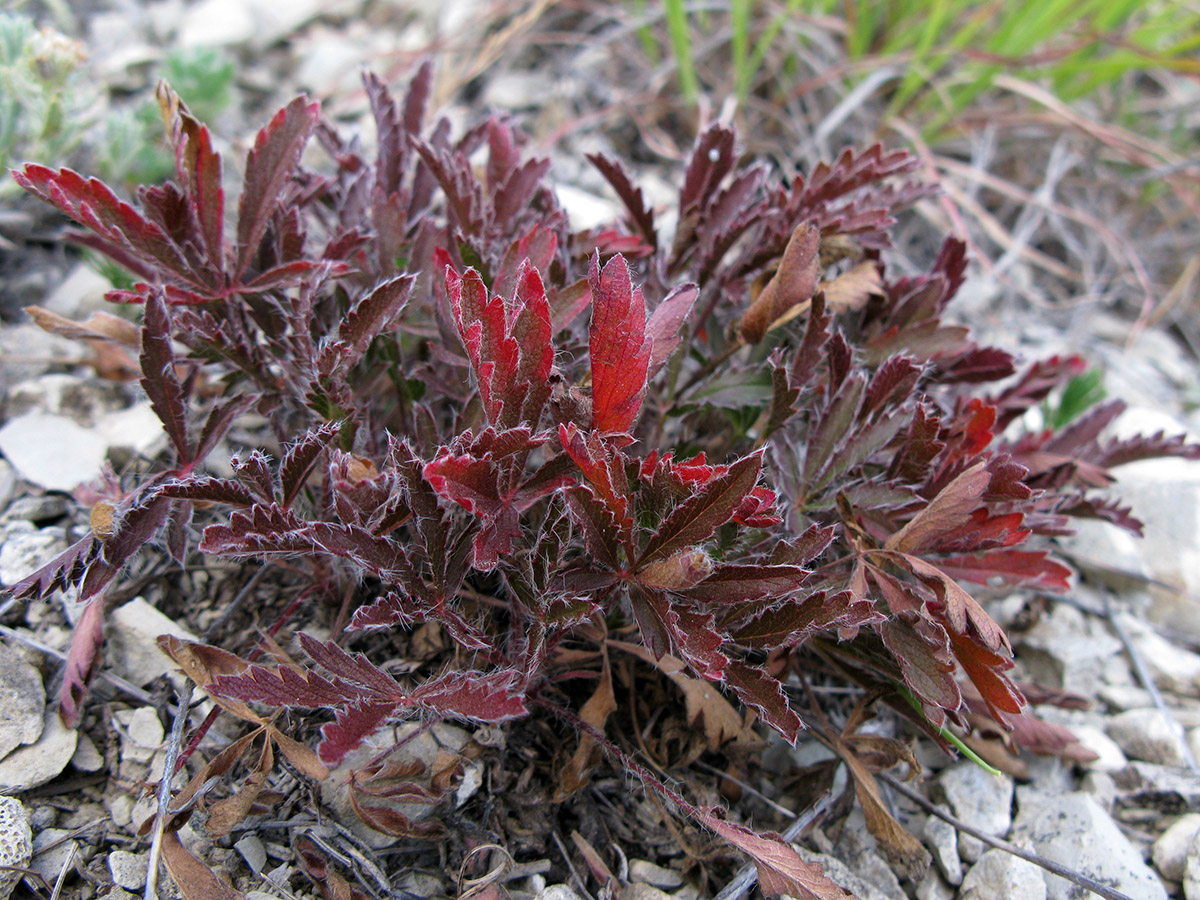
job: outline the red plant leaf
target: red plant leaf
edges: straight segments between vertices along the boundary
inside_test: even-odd
[[[224,196],[221,173],[221,156],[213,150],[209,131],[175,97],[174,142],[177,175],[185,193],[190,211],[197,225],[209,264],[218,271],[224,270]],[[164,92],[174,94],[161,82],[158,89],[160,104],[164,98]]]
[[[88,693],[90,681],[99,666],[103,645],[104,597],[96,596],[86,605],[73,630],[66,661],[63,670],[63,681],[59,691],[59,717],[68,729],[74,729],[80,721],[83,702]]]
[[[743,703],[755,709],[764,722],[793,744],[804,726],[799,717],[791,708],[781,683],[761,669],[737,660],[730,660],[724,671],[724,682]]]
[[[899,531],[892,535],[885,544],[885,549],[906,553],[918,552],[935,541],[937,537],[960,530],[970,519],[991,479],[984,462],[979,462],[963,472],[947,485]]]
[[[23,171],[12,171],[13,178],[22,187],[58,209],[77,222],[89,228],[103,239],[103,243],[91,245],[105,252],[111,247],[118,257],[126,253],[138,260],[164,269],[186,279],[190,274],[190,265],[179,249],[159,226],[145,218],[127,203],[120,201],[104,183],[94,178],[88,179],[69,169],[54,170],[38,165],[27,165]]]
[[[683,592],[688,596],[697,600],[716,603],[733,603],[762,599],[768,597],[782,597],[798,589],[808,575],[809,571],[797,566],[777,565],[725,565],[715,568],[705,580]]]
[[[526,715],[527,709],[524,699],[524,684],[520,673],[508,668],[488,673],[472,672],[451,672],[422,684],[411,695],[412,702],[441,716],[480,722],[497,723]]]
[[[593,303],[593,310],[589,336],[592,382],[593,426],[596,431],[607,434],[628,432],[636,418],[646,387],[651,348],[646,332],[646,315],[641,289],[633,289],[628,267],[623,257],[617,254],[601,270],[598,253],[592,259],[589,277]]]
[[[829,879],[817,864],[805,862],[794,849],[779,835],[773,832],[757,833],[743,826],[728,821],[717,807],[697,808],[696,814],[702,824],[750,856],[758,870],[759,888],[768,896],[785,894],[800,900],[856,900],[852,895]]]
[[[648,374],[651,378],[664,364],[681,342],[681,327],[691,313],[699,293],[698,289],[695,285],[687,284],[672,289],[651,315],[646,325],[646,334],[651,344],[651,351],[648,365]]]

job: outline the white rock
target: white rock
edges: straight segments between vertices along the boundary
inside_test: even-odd
[[[27,522],[14,522],[4,529],[4,539],[0,549],[0,585],[10,586],[36,571],[66,549],[65,529],[55,526],[37,530]]]
[[[257,26],[251,5],[240,0],[203,0],[188,8],[178,29],[180,45],[184,47],[223,46],[247,42],[253,36]]]
[[[1080,783],[1080,788],[1092,796],[1099,806],[1111,815],[1115,807],[1118,794],[1118,789],[1114,777],[1106,772],[1095,770],[1086,773]]]
[[[98,477],[107,453],[107,445],[100,437],[65,417],[35,413],[12,419],[0,429],[0,450],[23,478],[44,489],[69,492],[80,484]]]
[[[1125,631],[1144,662],[1148,667],[1159,687],[1183,695],[1200,697],[1200,655],[1178,646],[1159,635],[1142,618],[1125,612],[1115,614],[1115,619]]]
[[[579,895],[571,888],[564,884],[558,884],[556,885],[550,885],[539,891],[534,900],[580,900]]]
[[[104,414],[98,418],[94,426],[95,433],[102,438],[110,450],[141,456],[152,456],[162,447],[166,445],[167,440],[162,424],[151,408],[149,401]]]
[[[1099,690],[1099,697],[1111,708],[1118,711],[1149,707],[1153,705],[1153,697],[1147,689],[1134,685],[1106,685]]]
[[[70,319],[81,319],[91,312],[103,308],[105,304],[104,294],[112,288],[112,284],[91,266],[85,263],[79,263],[58,286],[54,288],[41,305],[44,308]]]
[[[81,771],[90,773],[100,771],[105,763],[105,759],[89,736],[83,732],[78,732],[77,748],[70,761],[72,766]]]
[[[819,864],[827,877],[835,883],[848,891],[859,900],[894,900],[898,894],[885,892],[875,885],[850,869],[846,864],[836,857],[825,854],[812,852],[802,845],[793,845],[797,852],[806,862]]]
[[[1200,833],[1198,833],[1189,845],[1184,866],[1183,879],[1183,890],[1186,900],[1200,900]]]
[[[1176,730],[1161,711],[1155,708],[1129,710],[1118,714],[1110,719],[1107,728],[1109,736],[1118,744],[1127,757],[1166,766],[1182,766],[1186,760],[1181,740]]]
[[[958,848],[958,829],[936,816],[930,815],[925,823],[923,834],[938,869],[949,883],[956,886],[963,881],[963,870]]]
[[[1082,767],[1090,771],[1111,772],[1123,769],[1127,763],[1127,758],[1119,745],[1100,728],[1094,725],[1071,725],[1071,730],[1082,746],[1096,754],[1098,758],[1088,762],[1082,763]]]
[[[1153,578],[1176,589],[1168,589],[1151,586],[1149,592],[1154,600],[1147,614],[1153,622],[1169,626],[1195,637],[1200,635],[1200,606],[1190,599],[1200,594],[1200,544],[1194,538],[1200,531],[1200,465],[1194,462],[1169,458],[1143,461],[1120,467],[1116,472],[1118,479],[1113,491],[1133,508],[1133,514],[1145,522],[1145,539],[1139,542],[1142,557]],[[1178,433],[1183,429],[1167,427],[1169,432]]]
[[[1032,863],[999,849],[991,849],[982,855],[963,880],[959,896],[960,900],[1045,900],[1047,892],[1042,869]]]
[[[113,718],[122,734],[122,759],[140,763],[148,762],[163,742],[164,729],[155,710],[147,705],[133,710],[121,710],[115,713]]]
[[[619,219],[619,212],[615,205],[604,198],[590,193],[574,186],[562,184],[555,186],[555,192],[563,209],[567,211],[573,226],[583,230],[600,227]]]
[[[0,797],[0,866],[21,868],[29,865],[32,852],[32,839],[28,813],[23,804],[14,797]],[[0,869],[0,900],[6,900],[23,874],[15,868]]]
[[[942,771],[938,776],[937,783],[951,809],[956,817],[991,835],[1004,838],[1012,824],[1013,780],[1007,775],[992,775],[973,762],[963,761]],[[979,839],[960,833],[958,844],[960,857],[967,862],[974,862],[984,853],[984,845]]]
[[[148,865],[147,859],[144,855],[118,850],[110,853],[107,862],[113,883],[123,888],[133,891],[141,889],[145,883]]]
[[[664,889],[672,889],[680,887],[684,883],[683,874],[676,870],[664,867],[643,859],[631,859],[629,863],[629,880],[643,883]]]
[[[1087,793],[1075,792],[1050,799],[1028,815],[1023,809],[1013,830],[1013,840],[1019,844],[1035,847],[1040,855],[1069,867],[1129,895],[1134,900],[1166,900],[1167,893],[1160,879],[1144,861],[1141,853],[1125,836],[1109,815]],[[1073,900],[1080,895],[1078,886],[1059,876],[1044,873],[1047,900]]]
[[[1123,591],[1145,583],[1145,578],[1150,577],[1150,571],[1142,555],[1141,540],[1126,530],[1112,523],[1096,519],[1081,519],[1070,522],[1074,534],[1057,539],[1066,554],[1089,578],[1117,591]]]
[[[1064,602],[1055,606],[1048,615],[1021,637],[1019,656],[1031,679],[1039,683],[1090,696],[1102,678],[1109,657],[1120,653],[1123,648],[1120,640],[1108,633],[1104,625]]]
[[[56,709],[49,709],[45,715],[42,733],[37,742],[17,748],[0,761],[0,792],[11,793],[28,790],[46,783],[61,773],[74,754],[76,746],[77,732],[66,728],[59,718]]]
[[[916,900],[953,900],[956,896],[956,891],[954,887],[946,883],[940,876],[935,868],[931,868],[925,875],[916,889]]]
[[[108,633],[109,651],[105,656],[112,661],[114,669],[124,678],[137,685],[142,686],[165,674],[170,674],[177,679],[178,665],[159,649],[156,638],[164,633],[188,640],[197,640],[196,636],[160,612],[139,596],[113,611],[108,618]]]
[[[1182,881],[1189,848],[1200,830],[1200,813],[1188,813],[1181,816],[1161,834],[1152,847],[1152,860],[1159,873],[1165,878],[1174,881]]]
[[[45,694],[40,673],[18,652],[6,644],[0,643],[0,758],[6,756],[19,746],[32,743],[40,737],[44,721]]]

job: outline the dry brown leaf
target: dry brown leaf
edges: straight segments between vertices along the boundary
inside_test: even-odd
[[[657,662],[651,653],[643,647],[620,641],[607,641],[608,645],[629,653],[656,667],[672,681],[684,694],[688,722],[694,725],[699,723],[703,729],[710,750],[714,750],[728,741],[736,739],[745,729],[743,718],[726,698],[711,683],[685,675],[686,663],[667,653]]]
[[[793,232],[781,258],[779,268],[743,315],[740,325],[741,338],[751,345],[762,340],[771,324],[794,307],[811,299],[817,288],[820,272],[819,251],[821,235],[819,229],[804,221]]]
[[[242,674],[248,667],[248,663],[231,653],[203,643],[184,640],[171,635],[161,635],[157,640],[159,647],[179,665],[186,676],[202,689],[215,682],[218,676]],[[264,724],[265,720],[253,712],[245,702],[209,694],[214,703],[234,716],[255,724]]]
[[[877,264],[871,261],[864,261],[852,267],[831,281],[821,283],[820,288],[825,292],[826,309],[833,313],[856,311],[864,307],[872,295],[882,294],[883,288]]]
[[[31,306],[23,308],[38,327],[47,332],[71,339],[93,341],[112,341],[135,350],[140,347],[140,330],[135,323],[103,311],[93,312],[85,322],[77,323],[42,307]]]
[[[169,831],[163,833],[161,848],[162,859],[184,900],[245,900],[245,895],[235,889],[207,865],[184,848],[176,832]]]
[[[611,884],[616,881],[615,877],[596,849],[577,831],[572,831],[571,839],[582,856],[594,877],[603,884]]]
[[[206,824],[207,829],[213,836],[218,837],[226,835],[248,815],[258,798],[274,765],[273,743],[269,740],[264,740],[259,759],[254,769],[246,778],[236,793],[212,805]]]
[[[912,881],[919,882],[930,864],[930,855],[918,839],[904,829],[890,813],[883,801],[875,778],[857,757],[846,741],[838,739],[835,748],[854,780],[856,795],[864,814],[867,826],[882,852],[897,869]]]
[[[321,763],[315,751],[283,734],[276,728],[271,726],[269,732],[271,738],[283,754],[293,766],[304,774],[316,780],[323,780],[329,776],[329,769]]]
[[[561,802],[587,784],[589,772],[597,762],[595,742],[588,734],[581,732],[576,750],[561,772],[558,787],[555,794],[555,802]],[[579,717],[602,734],[609,715],[617,709],[607,652],[602,652],[602,674],[596,690],[580,710]]]

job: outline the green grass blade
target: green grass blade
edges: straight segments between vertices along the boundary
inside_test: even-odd
[[[688,15],[683,0],[664,0],[667,28],[676,62],[680,89],[686,101],[690,104],[695,102],[698,94],[698,84],[692,57]]]

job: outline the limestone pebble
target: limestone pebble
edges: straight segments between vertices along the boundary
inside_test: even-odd
[[[22,876],[18,869],[27,867],[31,859],[32,851],[32,837],[28,812],[22,803],[14,797],[0,796],[0,866],[17,868],[0,868],[0,900],[6,900]]]

